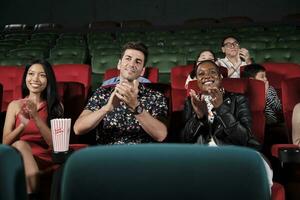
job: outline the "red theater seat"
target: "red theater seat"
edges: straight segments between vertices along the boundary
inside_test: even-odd
[[[61,100],[64,106],[64,117],[67,118],[71,118],[71,122],[72,126],[72,128],[76,120],[84,108],[85,104],[85,88],[83,84],[82,83],[74,82],[58,82],[57,85],[58,93]],[[74,143],[78,142],[77,139],[73,133],[73,129],[71,132],[70,143]]]
[[[85,90],[84,95],[85,93],[85,99],[87,98],[91,89],[91,68],[89,65],[83,64],[58,64],[60,65],[55,65],[53,66],[53,70],[54,70],[57,82],[75,82],[82,83],[84,86]]]
[[[188,76],[192,70],[193,69],[193,65],[192,64],[190,65],[182,65],[171,68],[171,84],[172,92],[171,90],[172,96],[172,108],[173,112],[176,111],[182,111],[184,107],[184,101],[186,97],[186,94],[185,83]]]
[[[265,63],[261,64],[266,68],[267,75],[270,85],[272,85],[279,93],[279,97],[281,97],[281,82],[284,80],[289,78],[300,77],[300,65],[295,63]]]
[[[285,200],[285,190],[283,186],[284,185],[279,184],[281,183],[273,182],[273,185],[271,189],[271,199],[274,200]]]
[[[8,105],[11,101],[15,99],[19,99],[22,97],[21,92],[21,87],[24,70],[24,67],[16,66],[0,66],[0,83],[2,84],[3,88],[3,94],[2,107],[1,111],[6,111]]]

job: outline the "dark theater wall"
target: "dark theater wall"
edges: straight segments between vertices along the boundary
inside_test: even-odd
[[[0,7],[0,25],[15,23],[22,23],[33,24],[47,22],[53,22],[62,24],[69,27],[80,26],[86,26],[89,22],[99,20],[113,20],[117,21],[137,19],[146,19],[157,25],[175,25],[182,24],[186,19],[195,18],[217,18],[232,16],[247,16],[259,22],[272,21],[279,21],[284,16],[291,13],[300,13],[300,1],[298,0],[206,0],[150,0],[61,0],[1,0]]]

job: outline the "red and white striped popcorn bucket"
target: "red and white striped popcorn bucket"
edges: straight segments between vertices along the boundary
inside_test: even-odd
[[[64,118],[61,118],[57,119],[53,119],[50,121],[51,125],[52,138],[53,146],[53,151],[56,152],[65,152],[69,150],[70,129],[71,127],[71,120],[69,117],[68,119]]]

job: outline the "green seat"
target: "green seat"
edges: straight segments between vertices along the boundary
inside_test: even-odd
[[[149,48],[148,46],[149,55],[154,54],[159,54],[159,53],[163,54],[168,53],[175,53],[179,51],[179,48],[167,46],[150,46]]]
[[[16,48],[15,47],[15,45],[8,43],[0,43],[0,51],[5,51],[6,54],[9,50]]]
[[[274,43],[272,47],[275,48],[291,48],[300,49],[300,40],[289,40],[287,41],[279,41],[275,43]]]
[[[92,91],[94,91],[99,87],[101,86],[104,78],[104,74],[100,74],[92,73]]]
[[[7,55],[9,57],[16,57],[32,59],[43,59],[47,57],[49,53],[44,50],[39,48],[34,49],[32,48],[17,48],[19,49],[14,49],[9,51]]]
[[[80,40],[84,40],[84,35],[81,33],[62,33],[59,35],[59,39],[71,39]]]
[[[85,62],[83,58],[82,57],[68,56],[70,57],[65,56],[67,57],[49,57],[48,61],[53,65],[62,64],[85,64]]]
[[[262,49],[266,49],[267,47],[267,43],[262,41],[247,41],[243,42],[243,40],[240,45],[241,48],[245,48],[249,50],[254,50],[259,49],[257,50]]]
[[[294,34],[291,34],[283,36],[278,39],[278,41],[298,41],[299,43],[300,39],[300,34],[298,33]]]
[[[288,62],[295,63],[299,63],[300,65],[300,50],[298,49],[288,49],[284,48],[282,49],[271,49],[259,50],[255,51],[254,56],[255,54],[254,59],[256,63],[275,62],[281,62],[285,63]]]
[[[30,36],[29,34],[25,33],[9,33],[11,34],[6,34],[4,37],[4,38],[9,39],[16,39],[27,40]]]
[[[245,33],[250,33],[248,32],[254,33],[252,32],[259,33],[263,33],[265,28],[262,26],[244,26],[246,27],[241,27],[237,28],[238,34],[239,35]]]
[[[297,26],[293,25],[281,25],[277,26],[272,26],[267,28],[267,31],[272,32],[292,32],[296,30],[297,28]]]
[[[93,58],[95,56],[99,56],[113,54],[120,54],[120,48],[102,48],[98,49],[94,49],[90,51],[90,54]]]
[[[265,166],[259,153],[247,148],[229,146],[225,147],[210,147],[198,145],[176,144],[143,144],[139,145],[115,145],[91,147],[83,149],[72,154],[66,162],[62,178],[61,199],[68,200],[76,200],[83,199],[96,200],[100,199],[105,200],[122,199],[141,200],[163,200],[168,199],[177,200],[187,199],[192,200],[196,199],[207,200],[215,199],[246,200],[266,200],[270,199],[270,193]]]
[[[56,46],[86,46],[85,40],[84,39],[80,39],[66,38],[58,38],[56,41]]]
[[[95,73],[100,74],[104,74],[106,70],[107,69],[112,68],[116,68],[117,66],[120,55],[121,54],[109,54],[107,55],[94,55],[92,58],[92,62],[91,60],[92,66],[92,72]]]
[[[58,34],[56,33],[47,32],[44,32],[40,33],[35,33],[31,35],[31,40],[38,39],[45,39],[56,40],[57,37],[58,39]]]
[[[177,53],[167,53],[161,54],[163,53],[160,53],[156,54],[149,54],[149,56],[147,66],[157,67],[159,70],[159,82],[165,83],[169,83],[170,81],[170,72],[172,67],[179,65],[185,65],[187,61],[186,60],[186,56],[185,54]]]
[[[93,43],[89,44],[89,48],[91,51],[99,49],[119,49],[119,53],[121,48],[121,47],[119,43],[106,41],[107,42],[100,41],[96,41]]]
[[[42,46],[47,46],[45,45],[49,46],[54,45],[55,41],[55,39],[49,39],[51,38],[46,39],[42,38],[40,39],[33,39],[26,41],[26,44],[38,44]]]
[[[29,58],[13,57],[8,57],[0,59],[0,66],[22,66],[28,63],[30,60]]]
[[[26,41],[22,39],[11,39],[7,38],[9,39],[0,40],[0,44],[9,44],[17,46],[17,45],[22,44]]]
[[[270,34],[262,35],[257,35],[252,33],[248,33],[250,34],[245,38],[244,37],[243,42],[268,42],[266,43],[272,42],[276,42],[277,40],[277,36],[275,35]]]
[[[111,33],[105,32],[91,32],[93,33],[89,33],[87,36],[87,39],[89,43],[95,40],[105,40],[112,41],[113,39],[113,37]]]
[[[196,39],[192,39],[182,38],[181,39],[177,39],[165,42],[170,46],[185,46],[197,44],[201,43],[201,40]]]
[[[70,58],[79,59],[82,61],[79,63],[83,63],[86,61],[87,57],[86,49],[81,47],[56,47],[50,50],[50,57],[51,59],[64,58]]]
[[[41,43],[42,44],[36,43],[25,43],[27,44],[18,45],[18,50],[19,48],[34,49],[40,49],[46,52],[49,52],[50,50],[49,44],[45,44]]]
[[[0,199],[5,200],[27,200],[26,183],[25,179],[25,175],[23,163],[23,160],[20,153],[15,149],[11,147],[6,145],[0,144],[0,164],[1,162],[0,169],[0,186],[1,190],[0,195]]]

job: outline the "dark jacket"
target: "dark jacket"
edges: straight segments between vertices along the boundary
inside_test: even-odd
[[[209,124],[206,116],[199,120],[193,110],[190,99],[187,99],[185,103],[184,116],[186,124],[182,133],[182,138],[183,142],[194,143],[207,144],[212,136],[217,145],[230,145],[249,146],[259,150],[260,146],[259,142],[254,138],[251,132],[251,121],[252,123],[251,115],[247,98],[241,94],[225,92],[223,99],[223,103],[220,107],[212,109],[215,116],[213,124]]]

